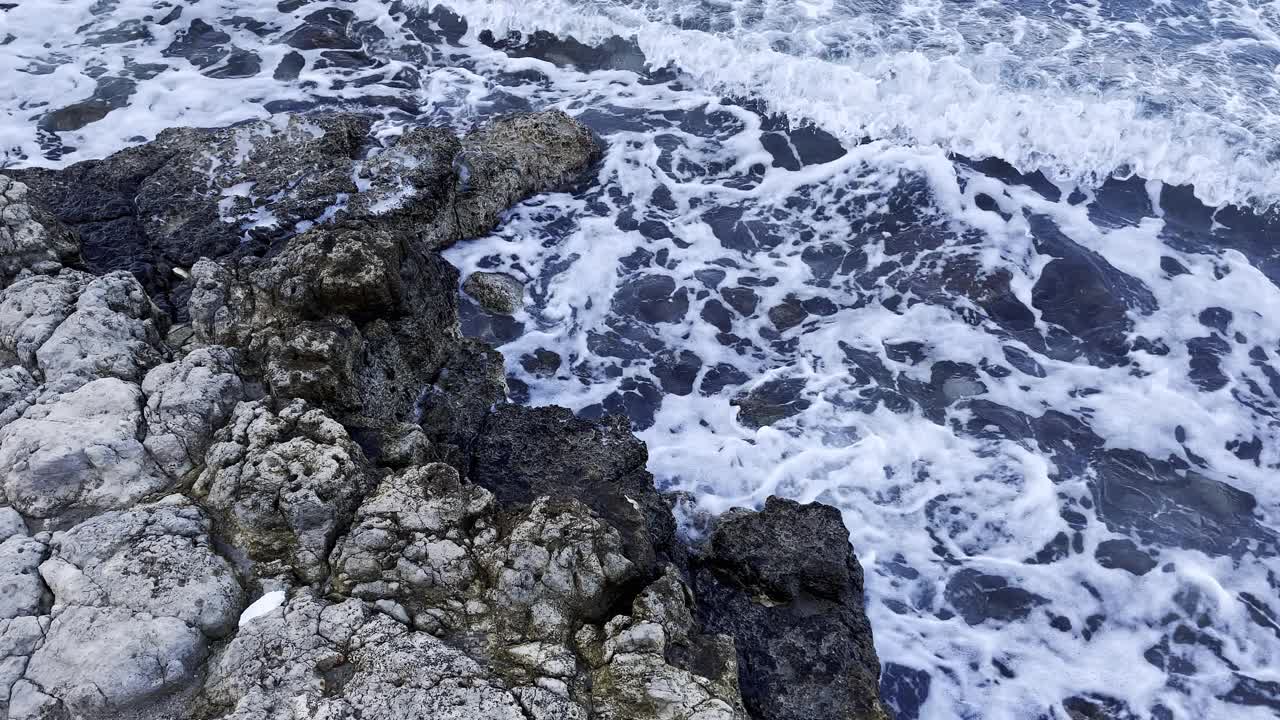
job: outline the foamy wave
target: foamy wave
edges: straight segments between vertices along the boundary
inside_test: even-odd
[[[608,4],[581,5],[563,0],[523,0],[519,1],[453,0],[449,5],[469,19],[473,28],[528,31],[539,29],[591,43],[615,35],[632,35],[652,66],[675,65],[703,89],[721,94],[757,97],[793,119],[813,122],[845,140],[856,141],[868,136],[929,145],[971,157],[998,157],[1025,172],[1040,170],[1057,183],[1093,186],[1114,175],[1137,175],[1175,185],[1193,185],[1198,199],[1212,206],[1231,204],[1271,207],[1280,202],[1280,162],[1269,149],[1275,142],[1230,120],[1199,110],[1194,104],[1153,113],[1144,108],[1141,92],[1064,91],[1060,86],[1018,90],[1001,83],[989,67],[974,68],[961,56],[931,57],[913,50],[829,60],[772,49],[770,33],[714,33],[677,27],[630,7]]]

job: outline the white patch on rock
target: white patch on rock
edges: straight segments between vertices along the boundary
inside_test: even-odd
[[[286,595],[282,589],[266,593],[251,604],[241,613],[238,624],[242,627],[256,619],[272,612],[283,605]]]

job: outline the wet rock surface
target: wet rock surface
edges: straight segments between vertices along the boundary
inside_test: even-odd
[[[715,523],[705,546],[679,540],[671,505],[646,469],[647,451],[621,417],[581,418],[562,408],[529,408],[510,403],[501,354],[459,332],[458,273],[435,251],[492,227],[503,209],[527,196],[572,183],[598,153],[590,132],[560,112],[507,116],[462,138],[440,128],[414,127],[383,143],[359,114],[287,115],[228,128],[168,130],[152,143],[59,171],[24,169],[0,184],[0,613],[0,717],[31,719],[492,718],[743,720],[803,717],[882,718],[875,680],[879,670],[862,604],[861,573],[838,515],[828,507],[771,501],[762,512],[734,511]],[[235,53],[213,27],[193,19],[168,52],[209,71],[230,67]],[[292,45],[344,51],[366,33],[340,11],[326,10],[289,39]],[[681,314],[683,301],[658,280],[633,293],[654,314]],[[698,358],[673,357],[670,384],[691,393]],[[519,302],[519,282],[488,283],[504,301]],[[530,357],[555,373],[559,357]]]

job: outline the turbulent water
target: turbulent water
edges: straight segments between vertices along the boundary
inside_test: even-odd
[[[385,115],[384,132],[425,120],[467,128],[498,112],[560,106],[598,131],[607,149],[593,183],[518,206],[495,236],[457,246],[448,256],[464,270],[501,269],[528,281],[528,305],[513,320],[466,308],[466,331],[501,344],[518,400],[628,415],[651,448],[650,467],[664,488],[688,491],[711,512],[780,495],[839,506],[867,574],[868,604],[884,669],[882,691],[899,718],[1274,718],[1280,711],[1280,217],[1280,3],[1251,0],[940,2],[936,0],[454,0],[448,10],[399,2],[7,0],[0,17],[0,166],[57,165],[105,155],[175,125],[216,125],[315,106],[361,108]]]

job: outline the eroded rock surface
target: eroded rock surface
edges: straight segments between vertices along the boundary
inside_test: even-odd
[[[168,129],[153,142],[62,170],[23,170],[0,178],[0,712],[0,720],[196,719],[739,720],[803,717],[879,718],[875,660],[861,604],[861,575],[837,515],[827,507],[778,505],[726,515],[702,549],[678,541],[675,518],[646,469],[647,450],[619,417],[587,421],[561,408],[525,408],[508,403],[503,356],[458,331],[458,273],[434,251],[492,228],[503,209],[531,194],[572,185],[598,154],[590,132],[561,112],[504,117],[462,138],[443,128],[412,127],[384,142],[364,115],[336,113],[282,116],[223,129]],[[343,11],[319,10],[315,20],[329,34],[291,34],[294,43],[347,42]],[[194,21],[171,50],[203,63],[204,28]],[[520,302],[519,283],[498,279],[489,288],[507,313]]]

